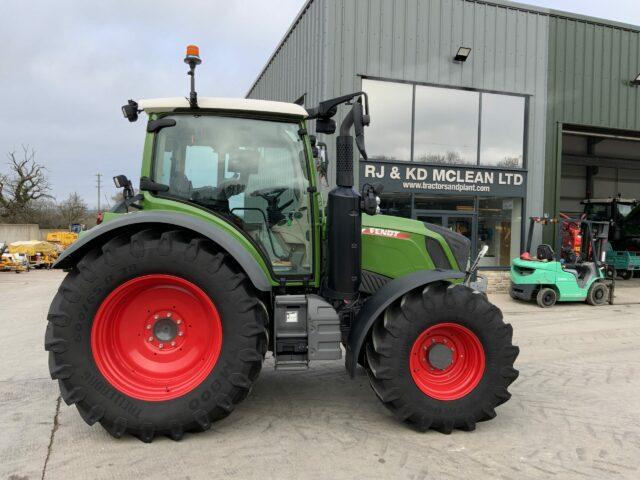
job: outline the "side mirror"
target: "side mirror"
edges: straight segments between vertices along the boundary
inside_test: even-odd
[[[123,198],[126,200],[132,198],[135,194],[132,183],[125,175],[120,175],[113,177],[113,181],[116,188],[123,188]]]
[[[363,112],[363,105],[359,99],[353,106],[355,139],[356,145],[364,161],[368,159],[365,147],[364,127],[369,125],[371,117]]]
[[[331,118],[327,118],[319,117],[316,121],[316,132],[319,133],[330,134],[334,134],[336,130],[336,124],[335,120]]]
[[[327,178],[328,168],[329,163],[327,147],[326,143],[322,142],[317,142],[313,149],[313,154],[315,161],[316,167],[318,174],[322,177]]]
[[[113,177],[113,181],[116,188],[123,188],[127,186],[132,185],[131,184],[130,180],[125,176],[127,175],[119,175]]]

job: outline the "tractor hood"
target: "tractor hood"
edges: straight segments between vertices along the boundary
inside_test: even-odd
[[[370,216],[362,215],[362,269],[391,278],[395,278],[420,270],[429,270],[437,268],[465,271],[467,267],[470,251],[470,242],[466,237],[439,226],[400,217],[381,215]]]

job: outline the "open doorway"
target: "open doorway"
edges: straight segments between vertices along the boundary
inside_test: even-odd
[[[563,130],[562,147],[562,163],[559,211],[572,215],[581,214],[584,210],[583,199],[622,197],[640,200],[640,132],[623,132],[582,127],[565,126]]]
[[[562,139],[561,176],[559,198],[559,211],[574,218],[586,215],[593,220],[605,220],[611,222],[609,238],[610,250],[634,257],[634,251],[640,256],[640,132],[603,129],[564,125]],[[640,287],[640,269],[629,277],[636,277],[631,284],[622,281],[620,285]]]

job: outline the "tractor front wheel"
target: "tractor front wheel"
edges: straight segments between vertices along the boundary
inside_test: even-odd
[[[476,293],[464,286],[449,286],[445,283],[436,283],[408,293],[391,305],[375,323],[366,345],[366,367],[372,388],[382,402],[397,418],[410,424],[421,431],[433,429],[450,434],[453,429],[474,430],[477,423],[495,417],[495,408],[511,398],[507,388],[518,377],[518,371],[512,367],[520,349],[512,344],[512,327],[503,322],[500,310],[489,303],[485,296]]]
[[[111,239],[100,248],[90,251],[66,277],[51,305],[45,339],[51,377],[58,380],[62,398],[68,405],[75,404],[83,419],[90,425],[99,422],[115,438],[129,433],[148,443],[157,435],[165,435],[178,441],[185,432],[206,430],[215,421],[227,416],[247,395],[260,370],[266,347],[266,311],[244,274],[229,256],[209,241],[183,232],[151,229]]]

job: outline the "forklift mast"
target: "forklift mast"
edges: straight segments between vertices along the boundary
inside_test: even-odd
[[[579,233],[582,239],[581,243],[582,247],[580,252],[576,252],[578,255],[578,260],[584,262],[592,260],[595,264],[597,268],[604,266],[605,257],[609,231],[610,226],[609,222],[589,220],[565,217],[561,218],[545,216],[541,217],[530,217],[529,230],[527,240],[526,250],[521,257],[523,259],[530,259],[532,246],[533,233],[536,223],[544,227],[564,223],[568,225],[574,224],[579,226]],[[553,248],[554,256],[555,261],[562,261],[563,241],[564,228],[556,228],[556,234]]]

